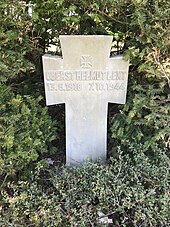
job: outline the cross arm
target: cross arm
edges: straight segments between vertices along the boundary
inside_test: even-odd
[[[126,100],[127,87],[128,79],[129,61],[126,61],[124,60],[122,55],[118,55],[113,57],[112,56],[109,60],[108,65],[109,70],[113,72],[112,73],[109,77],[110,84],[108,89],[112,90],[112,91],[108,93],[108,102],[112,103],[125,104]]]
[[[58,85],[58,82],[62,81],[63,77],[62,79],[63,60],[60,56],[54,56],[47,54],[46,54],[42,57],[43,65],[44,81],[45,87],[46,99],[46,103],[47,105],[51,105],[63,103],[65,102],[65,96],[64,92],[62,88],[62,82],[60,86],[56,86],[56,81]]]

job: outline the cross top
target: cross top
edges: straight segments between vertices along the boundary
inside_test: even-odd
[[[75,35],[77,36],[60,36],[61,45],[63,58],[64,61],[63,64],[67,69],[94,69],[101,70],[105,68],[109,58],[111,46],[112,38],[111,36],[95,36],[91,35],[87,36],[81,36]],[[70,55],[72,56],[70,59]]]
[[[123,60],[121,56],[110,58],[110,53],[112,38],[111,36],[60,36],[61,45],[63,58],[56,56],[44,55],[43,59],[44,79],[45,83],[46,99],[47,105],[66,103],[66,161],[70,164],[77,164],[82,162],[88,158],[95,159],[100,158],[105,160],[106,156],[107,109],[108,102],[124,104],[126,97],[127,83],[129,63]]]

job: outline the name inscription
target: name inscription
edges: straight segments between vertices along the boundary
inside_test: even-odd
[[[123,90],[125,89],[126,73],[125,71],[102,71],[94,70],[96,71],[74,70],[50,70],[45,72],[45,78],[46,82],[47,90],[52,92],[59,91],[80,91],[84,90],[85,91],[108,91],[119,90]]]

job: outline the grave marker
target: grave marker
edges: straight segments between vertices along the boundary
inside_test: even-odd
[[[107,148],[107,118],[108,102],[113,103],[124,104],[126,99],[127,84],[129,63],[122,58],[122,56],[110,57],[110,53],[112,40],[112,36],[77,36],[60,36],[62,52],[63,57],[47,55],[43,55],[43,64],[46,100],[47,105],[51,105],[65,103],[66,105],[66,162],[69,164],[76,165],[88,158],[95,160],[99,158],[105,161]]]

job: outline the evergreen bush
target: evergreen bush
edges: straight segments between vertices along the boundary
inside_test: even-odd
[[[170,2],[165,0],[144,1],[138,0],[110,0],[106,1],[92,0],[57,0],[27,0],[23,1],[7,0],[1,0],[0,7],[0,42],[0,132],[0,180],[1,186],[0,209],[0,226],[7,226],[101,226],[98,212],[102,212],[105,217],[113,221],[112,226],[169,226],[169,159],[167,155],[170,147],[170,66],[169,62],[170,40],[170,25],[169,21],[170,9]],[[48,51],[48,47],[52,44],[56,45],[56,54],[61,54],[58,36],[62,34],[104,34],[113,35],[113,46],[111,55],[120,54],[125,54],[125,58],[130,58],[130,65],[127,102],[124,106],[115,105],[110,109],[109,122],[109,143],[111,160],[105,165],[97,163],[88,163],[81,168],[47,166],[43,156],[47,151],[49,157],[51,150],[51,141],[58,135],[52,121],[47,112],[47,108],[42,108],[38,96],[43,93],[42,86],[42,74],[41,55]],[[31,17],[28,12],[30,6],[33,12]],[[53,109],[52,116],[56,117],[56,113]],[[15,94],[9,89],[12,85]],[[5,81],[8,86],[1,84]],[[119,145],[121,149],[117,151]]]
[[[119,149],[116,157],[111,159],[109,163],[105,165],[98,163],[92,163],[88,162],[82,167],[73,168],[64,166],[59,169],[54,166],[51,167],[47,166],[42,178],[42,174],[43,170],[40,164],[34,175],[30,181],[19,181],[18,183],[10,182],[7,187],[2,190],[3,198],[1,208],[1,218],[0,222],[1,226],[7,225],[10,226],[64,226],[121,226],[132,226],[136,227],[143,226],[169,226],[170,222],[169,213],[169,159],[164,152],[157,148],[153,153],[156,154],[156,157],[146,155],[142,145],[129,145],[130,155],[123,155],[122,151]],[[102,218],[98,216],[100,211],[105,218],[107,223],[100,223]],[[108,225],[108,219],[112,220],[112,224]]]
[[[113,35],[113,46],[111,55],[120,54],[125,54],[125,59],[130,58],[131,68],[130,66],[129,76],[127,102],[124,106],[115,106],[113,111],[114,115],[110,114],[109,135],[110,147],[115,147],[120,144],[125,147],[128,142],[144,143],[146,148],[157,146],[157,144],[162,147],[170,148],[170,121],[169,117],[170,113],[170,65],[169,61],[170,43],[170,27],[168,15],[170,15],[170,2],[157,0],[153,1],[130,0],[130,1],[123,0],[93,1],[94,0],[82,1],[77,0],[67,1],[62,0],[56,1],[51,0],[47,1],[31,0],[33,12],[32,21],[34,29],[39,31],[41,38],[40,43],[44,50],[48,50],[49,45],[53,44],[57,47],[55,53],[61,54],[61,51],[58,36],[61,34],[96,34],[94,35],[102,34]]]
[[[5,85],[0,84],[0,168],[1,184],[5,177],[5,179],[13,176],[15,179],[19,173],[23,178],[31,164],[33,168],[33,163],[37,160],[42,153],[48,152],[51,141],[55,139],[57,135],[56,129],[54,125],[47,112],[47,108],[42,108],[39,103],[42,98],[35,99],[29,96],[14,95],[12,91]]]
[[[35,66],[33,62],[34,57],[30,58],[29,55],[33,53],[36,54],[36,38],[33,37],[32,30],[32,26],[30,18],[28,14],[28,6],[24,1],[2,0],[0,4],[0,15],[1,13],[0,22],[0,40],[1,44],[0,49],[0,72],[1,70],[0,82],[10,80],[14,78],[18,80],[17,82],[21,80],[21,82],[26,75],[28,78],[31,72],[35,71]]]
[[[126,55],[125,57],[130,59],[131,64],[129,76],[127,103],[123,106],[114,106],[114,116],[111,114],[109,119],[110,123],[109,127],[110,133],[109,135],[110,147],[116,147],[116,145],[121,145],[125,146],[129,142],[143,143],[146,147],[154,147],[157,143],[162,147],[170,147],[170,123],[169,119],[170,111],[170,65],[169,61],[170,41],[170,28],[168,15],[170,14],[170,2],[157,0],[153,1],[129,0],[131,1],[121,0],[95,1],[91,0],[85,1],[73,0],[69,1],[65,0],[60,0],[56,1],[52,0],[45,1],[33,0],[21,1],[3,0],[0,6],[2,16],[0,20],[1,42],[0,67],[1,71],[0,81],[7,80],[11,85],[11,78],[16,78],[13,85],[18,89],[20,82],[25,85],[20,93],[38,93],[43,92],[42,87],[42,74],[41,55],[46,52],[51,44],[55,45],[56,49],[55,53],[61,54],[61,50],[58,36],[62,34],[102,34],[113,35],[113,46],[111,55],[122,53]],[[30,6],[32,9],[32,16],[29,15],[28,10]],[[34,90],[30,89],[34,86]]]

